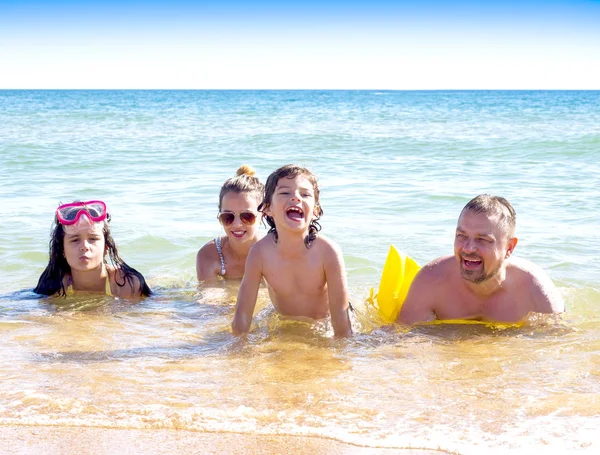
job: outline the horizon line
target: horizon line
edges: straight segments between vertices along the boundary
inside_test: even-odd
[[[600,91],[600,88],[434,88],[427,88],[395,89],[383,88],[271,88],[169,88],[6,88],[0,87],[0,91],[160,91],[262,91],[379,91],[398,92],[421,91]]]

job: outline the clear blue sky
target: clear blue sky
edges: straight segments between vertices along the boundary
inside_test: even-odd
[[[298,0],[260,1],[75,1],[0,1],[0,88],[75,88],[260,89],[600,89],[600,0],[492,1],[327,1]]]

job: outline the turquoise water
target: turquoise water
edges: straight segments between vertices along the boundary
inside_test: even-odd
[[[600,248],[600,92],[488,91],[481,92],[293,91],[0,91],[0,333],[4,341],[0,357],[0,424],[20,424],[156,428],[322,435],[367,446],[440,448],[462,452],[525,450],[549,444],[567,450],[593,450],[600,412]],[[307,166],[319,176],[324,212],[322,232],[337,242],[344,251],[351,297],[359,308],[353,324],[357,336],[347,342],[331,341],[329,327],[286,326],[270,311],[264,295],[255,330],[245,345],[228,333],[236,287],[197,291],[194,266],[198,247],[221,232],[216,217],[219,187],[242,163],[253,165],[263,181],[273,169],[292,161]],[[377,282],[390,242],[422,263],[451,252],[458,212],[471,197],[486,192],[508,197],[517,210],[517,254],[544,267],[566,298],[568,315],[509,332],[457,327],[402,332],[379,327],[362,303]],[[112,230],[123,258],[144,274],[157,294],[138,305],[104,299],[41,301],[30,292],[46,264],[53,212],[59,202],[102,198],[112,211]]]

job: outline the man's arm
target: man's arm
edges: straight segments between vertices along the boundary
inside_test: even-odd
[[[532,292],[534,300],[534,307],[533,311],[541,313],[561,313],[565,311],[565,306],[564,301],[557,288],[544,270],[537,266],[533,265],[530,272],[532,277]]]
[[[322,239],[325,243],[326,248],[324,256],[325,259],[324,264],[325,276],[328,292],[328,298],[330,315],[335,337],[347,337],[352,335],[351,325],[348,310],[349,306],[348,301],[348,294],[346,278],[346,273],[342,253],[338,246],[332,242]]]
[[[240,335],[249,332],[255,307],[262,274],[262,263],[259,245],[255,244],[251,249],[247,258],[245,267],[245,271],[238,294],[234,318],[232,324],[232,332],[236,335]]]
[[[435,290],[434,292],[435,281],[434,277],[436,264],[428,264],[418,272],[410,286],[409,291],[396,320],[396,322],[407,325],[412,325],[421,322],[433,321],[437,318],[434,308],[435,300]]]

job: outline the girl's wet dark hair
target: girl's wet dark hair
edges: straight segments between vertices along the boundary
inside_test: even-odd
[[[71,269],[66,259],[64,252],[64,237],[65,233],[63,227],[55,216],[54,224],[49,245],[49,263],[42,273],[34,290],[36,293],[49,296],[57,294],[61,296],[66,296],[66,290],[63,283],[64,274],[71,273]],[[103,231],[106,250],[112,264],[115,268],[123,271],[123,281],[119,283],[117,275],[115,278],[117,285],[124,286],[127,282],[132,288],[134,285],[134,276],[140,281],[140,296],[150,296],[152,292],[142,274],[135,269],[126,264],[119,255],[116,244],[110,232],[110,227],[108,223],[110,219],[110,214],[104,222]],[[104,262],[107,263],[105,256]]]
[[[310,222],[308,234],[303,241],[308,249],[317,237],[317,233],[321,230],[321,225],[317,222],[324,213],[319,201],[320,192],[316,176],[306,168],[293,164],[289,164],[279,168],[271,174],[269,176],[265,185],[264,198],[258,208],[259,212],[263,212],[263,220],[269,227],[268,233],[272,233],[275,240],[277,242],[278,236],[274,219],[270,216],[264,214],[264,210],[270,206],[279,180],[283,178],[288,178],[292,179],[299,175],[306,177],[313,187],[315,202],[315,212],[314,217]]]

